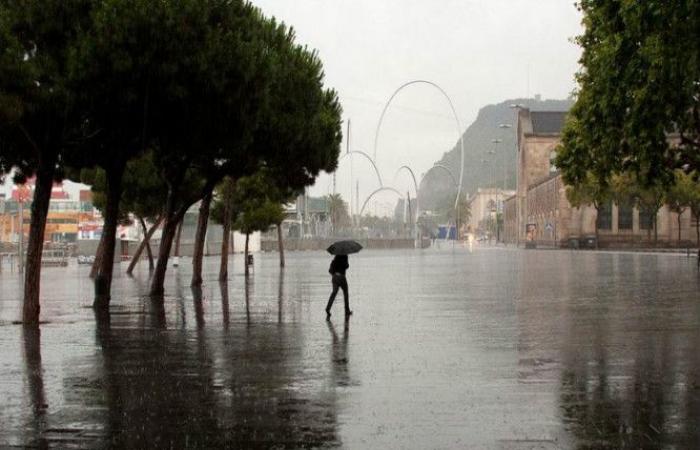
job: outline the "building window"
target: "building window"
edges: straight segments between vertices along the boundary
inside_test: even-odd
[[[640,210],[639,215],[640,229],[645,230],[652,230],[654,225],[654,215],[650,211]]]
[[[600,206],[598,210],[597,219],[597,228],[600,230],[612,230],[612,202],[607,202]]]
[[[633,227],[633,208],[632,203],[624,202],[618,205],[618,229],[623,230],[631,230]]]

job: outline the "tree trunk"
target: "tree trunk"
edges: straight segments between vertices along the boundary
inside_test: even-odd
[[[202,282],[202,267],[205,241],[212,197],[212,192],[208,192],[201,201],[198,216],[198,223],[194,241],[194,247],[192,263],[193,265],[193,271],[191,283],[191,286],[201,286]]]
[[[175,190],[180,184],[185,174],[181,174],[179,177],[175,177],[175,181],[170,182],[169,190],[165,210],[165,219],[159,252],[157,261],[151,284],[150,294],[161,306],[163,302],[164,284],[165,274],[167,270],[168,259],[176,232],[178,225],[183,219],[188,209],[191,204],[183,205],[178,209],[175,207],[178,196]],[[214,186],[219,180],[212,179],[208,181],[204,188],[203,192],[211,194]]]
[[[180,256],[180,247],[182,228],[184,220],[181,220],[178,224],[177,232],[175,240],[175,249],[174,254],[175,258]]]
[[[107,202],[105,208],[105,214],[103,228],[103,240],[104,244],[102,261],[95,282],[97,286],[93,307],[101,309],[108,309],[111,296],[111,286],[115,254],[116,236],[119,217],[119,207],[121,195],[121,186],[125,165],[118,164],[106,171],[107,185]]]
[[[31,210],[30,226],[26,257],[24,287],[23,320],[24,324],[38,325],[40,314],[40,285],[41,265],[45,230],[54,175],[57,155],[52,154],[40,161],[36,176],[35,188]]]
[[[160,297],[162,303],[162,296],[164,292],[164,282],[169,256],[179,223],[184,213],[180,214],[174,212],[171,207],[170,210],[165,218],[156,266],[151,284],[150,295],[156,297]]]
[[[249,273],[249,266],[248,262],[249,252],[249,233],[246,233],[245,244],[244,258],[245,272],[245,276],[248,277]]]
[[[152,250],[150,244],[150,236],[148,236],[148,230],[145,222],[143,218],[139,218],[141,223],[144,234],[145,247],[147,252],[147,256],[149,261],[149,273],[154,269],[154,263]],[[160,220],[160,217],[156,222],[157,224]]]
[[[682,236],[681,231],[681,218],[683,210],[678,213],[678,219],[677,217],[678,223],[678,245],[679,249],[681,245],[681,240]]]
[[[653,225],[654,237],[654,241],[655,247],[656,247],[658,240],[658,217],[657,219],[658,210],[657,210],[653,217]]]
[[[225,282],[228,278],[228,273],[229,243],[231,227],[231,207],[227,200],[224,198],[225,203],[224,207],[223,228],[220,268],[219,277],[219,282]]]
[[[281,223],[276,225],[277,229],[278,239],[278,248],[280,259],[280,267],[285,267],[285,261],[284,248],[282,232],[281,227]]]
[[[152,236],[157,228],[163,220],[161,215],[151,227],[150,229],[146,230],[146,225],[142,218],[140,219],[142,226],[144,229],[144,237],[142,241],[136,251],[127,269],[126,274],[131,275],[135,267],[139,260],[144,249],[148,250],[149,264],[149,271],[153,271],[153,259],[149,242]]]
[[[93,262],[89,276],[92,280],[95,278],[99,270],[101,263],[104,251],[104,232],[100,238],[95,255],[95,259]]]

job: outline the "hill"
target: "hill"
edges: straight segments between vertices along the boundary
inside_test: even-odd
[[[488,187],[493,186],[510,189],[515,189],[516,137],[516,110],[510,105],[519,104],[528,107],[534,111],[567,111],[572,104],[572,100],[558,100],[524,99],[508,99],[500,103],[488,105],[480,109],[477,118],[465,131],[463,135],[465,150],[465,158],[463,188],[467,193],[472,194],[480,187]],[[445,196],[454,195],[454,189],[448,176],[443,176],[439,170],[433,170],[420,186],[421,209],[431,209],[438,205]],[[459,141],[454,148],[444,153],[437,163],[447,166],[459,179],[459,166],[461,157]],[[512,128],[499,128],[500,124],[509,124]],[[491,141],[500,138],[500,143],[496,144]],[[487,152],[495,150],[495,155]]]

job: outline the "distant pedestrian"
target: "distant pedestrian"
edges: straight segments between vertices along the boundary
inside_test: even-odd
[[[344,298],[345,316],[349,317],[352,313],[349,306],[349,299],[348,286],[346,276],[346,271],[349,267],[348,259],[348,255],[336,255],[332,261],[329,268],[329,272],[331,275],[332,287],[332,291],[325,310],[327,314],[328,319],[331,315],[331,308],[339,289],[342,289]]]

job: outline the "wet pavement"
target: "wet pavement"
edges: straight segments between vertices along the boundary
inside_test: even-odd
[[[257,255],[250,283],[245,285],[241,256],[234,258],[234,273],[226,286],[216,282],[218,258],[207,258],[204,289],[191,290],[189,259],[169,271],[164,310],[155,309],[146,297],[149,276],[143,264],[133,279],[120,274],[115,280],[111,321],[96,321],[90,306],[92,290],[87,267],[47,268],[44,272],[42,318],[48,321],[38,334],[11,323],[19,317],[19,278],[5,270],[0,275],[0,447],[111,448],[344,448],[631,449],[700,449],[700,280],[694,260],[678,255],[489,249],[476,250],[366,251],[350,258],[349,283],[354,316],[346,323],[338,300],[329,323],[323,310],[331,288],[327,268],[331,258],[319,252],[289,253],[285,271],[279,271],[276,254]]]

